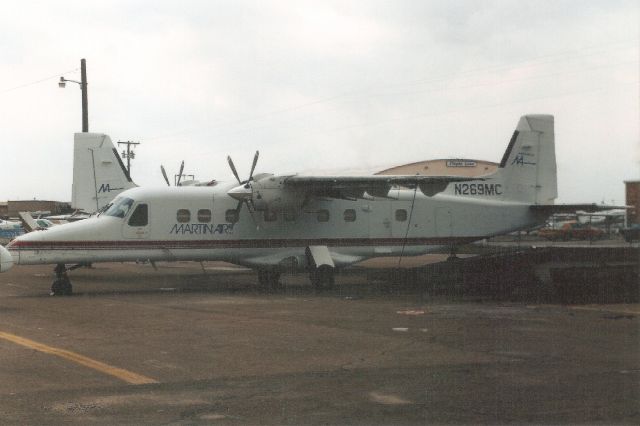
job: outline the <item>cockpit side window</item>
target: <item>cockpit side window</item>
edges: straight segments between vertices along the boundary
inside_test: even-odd
[[[148,223],[148,204],[138,204],[137,206],[131,215],[128,222],[129,225],[138,227],[142,226],[146,226]]]
[[[114,200],[112,205],[105,211],[104,215],[116,217],[120,218],[124,218],[127,214],[131,208],[135,200],[129,198],[123,197],[119,197]]]

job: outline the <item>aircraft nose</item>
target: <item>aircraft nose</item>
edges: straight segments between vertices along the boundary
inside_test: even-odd
[[[5,272],[11,269],[13,265],[13,259],[11,254],[10,253],[4,246],[0,245],[0,273]]]

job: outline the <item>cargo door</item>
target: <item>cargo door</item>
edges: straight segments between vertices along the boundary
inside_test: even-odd
[[[446,207],[438,207],[435,211],[435,229],[437,237],[441,237],[448,238],[453,236],[453,225],[454,227],[452,212],[450,208]]]

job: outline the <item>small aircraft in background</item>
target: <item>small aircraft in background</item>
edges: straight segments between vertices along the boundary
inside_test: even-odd
[[[332,285],[335,270],[377,256],[414,256],[543,224],[553,212],[589,209],[595,205],[553,205],[557,194],[554,121],[551,115],[526,115],[520,119],[496,172],[482,177],[369,175],[365,176],[315,176],[254,174],[259,154],[255,154],[248,178],[241,180],[232,159],[227,159],[237,182],[216,182],[211,186],[135,188],[123,166],[110,168],[122,174],[105,181],[98,177],[81,188],[74,183],[74,192],[93,190],[105,185],[122,192],[104,207],[101,213],[89,219],[23,235],[14,240],[5,248],[0,247],[0,271],[8,270],[12,265],[55,264],[56,280],[52,286],[52,294],[70,294],[72,289],[65,272],[82,264],[117,261],[221,260],[255,269],[262,286],[277,286],[282,271],[308,271],[313,284],[320,288]],[[106,165],[117,164],[117,152],[112,152],[103,144],[91,151],[92,164]],[[99,208],[103,199],[96,189],[95,206]]]
[[[583,224],[603,225],[624,224],[627,211],[624,209],[612,209],[607,211],[593,212],[577,211],[576,214],[577,221]]]
[[[25,232],[30,232],[38,230],[45,230],[53,226],[56,226],[57,224],[48,219],[38,217],[34,218],[30,212],[19,212],[19,216],[21,220],[21,224]]]
[[[20,222],[6,220],[0,219],[0,242],[4,241],[7,242],[11,240],[16,237],[25,233],[25,231],[22,227]]]

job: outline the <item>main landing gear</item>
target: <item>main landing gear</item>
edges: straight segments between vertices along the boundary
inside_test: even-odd
[[[334,275],[335,266],[330,252],[327,246],[308,246],[305,250],[306,257],[307,256],[310,280],[315,289],[318,290],[328,289],[332,288],[335,282]]]
[[[258,281],[260,285],[263,289],[276,289],[281,287],[280,278],[281,274],[279,270],[275,269],[269,269],[266,268],[262,269],[258,269]]]
[[[318,290],[330,289],[335,285],[334,268],[327,265],[321,265],[320,267],[314,268],[310,271],[310,281],[317,291]]]
[[[71,295],[73,291],[72,286],[67,274],[67,267],[63,264],[57,264],[54,270],[55,278],[51,286],[50,296],[66,296]]]
[[[446,261],[450,262],[459,260],[460,259],[457,255],[457,247],[455,246],[451,246],[450,249],[450,254],[447,258]]]

